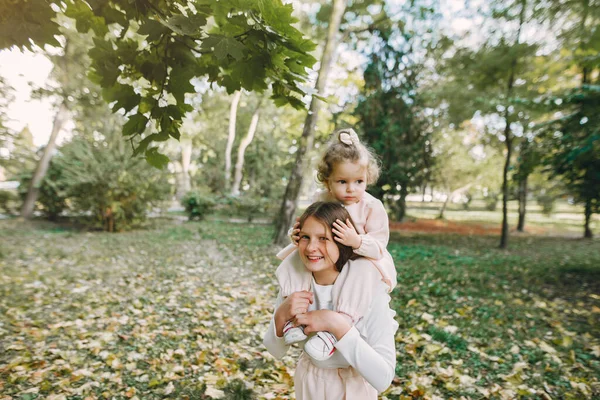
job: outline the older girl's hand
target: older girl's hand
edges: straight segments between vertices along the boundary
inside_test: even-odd
[[[342,314],[329,310],[316,310],[304,314],[300,314],[295,317],[293,321],[295,325],[304,325],[304,332],[308,334],[321,331],[328,331],[334,335],[339,340],[350,330],[351,326],[350,322]]]
[[[285,299],[277,309],[275,313],[275,321],[277,334],[280,338],[283,334],[283,327],[287,321],[292,319],[300,314],[306,313],[310,304],[313,302],[313,293],[308,291],[299,291],[293,293]]]

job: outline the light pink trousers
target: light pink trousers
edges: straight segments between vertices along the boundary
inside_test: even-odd
[[[377,400],[378,395],[376,390],[352,367],[335,369],[327,369],[314,366],[306,355],[303,353],[298,362],[294,377],[296,400]]]

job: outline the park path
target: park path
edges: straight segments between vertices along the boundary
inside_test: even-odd
[[[211,237],[212,231],[208,225],[163,223],[160,229],[116,234],[72,232],[48,226],[25,229],[13,221],[1,221],[2,256],[0,262],[0,393],[16,398],[24,394],[38,394],[47,399],[63,399],[70,396],[101,398],[103,394],[142,399],[162,398],[167,395],[174,398],[220,398],[230,391],[250,390],[261,398],[289,398],[292,358],[288,357],[283,363],[273,361],[262,345],[262,336],[268,324],[276,292],[273,278],[272,251],[264,247],[249,251],[238,242]]]

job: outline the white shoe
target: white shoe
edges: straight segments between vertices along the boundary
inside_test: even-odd
[[[304,350],[310,357],[318,361],[324,361],[328,359],[333,355],[336,350],[335,345],[338,342],[334,335],[329,332],[323,331],[322,332],[318,332],[314,335],[305,343]]]
[[[287,345],[290,345],[294,343],[300,342],[307,339],[307,335],[305,334],[302,326],[294,327],[291,321],[289,321],[284,325],[283,332],[284,336],[284,340]]]

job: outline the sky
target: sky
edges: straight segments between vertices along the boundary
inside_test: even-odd
[[[0,75],[4,77],[9,85],[13,87],[15,100],[8,106],[9,127],[18,132],[28,125],[33,136],[35,145],[40,146],[47,143],[52,125],[53,113],[49,100],[31,100],[31,87],[27,82],[32,82],[34,86],[39,87],[44,85],[52,68],[51,62],[45,57],[39,54],[34,54],[28,51],[24,53],[17,50],[2,50],[0,54]]]

